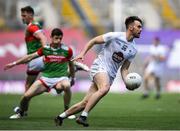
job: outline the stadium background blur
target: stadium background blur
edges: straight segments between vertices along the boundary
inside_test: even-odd
[[[140,39],[136,40],[139,52],[136,57],[131,67],[131,71],[143,75],[142,67],[144,58],[146,57],[149,51],[149,47],[154,37],[159,37],[167,50],[168,54],[163,77],[162,82],[164,92],[180,92],[180,60],[178,59],[180,55],[180,13],[180,1],[176,0],[137,0],[132,2],[132,0],[50,0],[35,0],[37,1],[29,0],[0,0],[0,75],[0,93],[24,93],[25,65],[18,66],[8,71],[3,70],[4,65],[17,59],[25,55],[26,53],[26,49],[24,41],[24,31],[25,27],[22,23],[20,17],[20,8],[27,5],[31,5],[35,11],[35,20],[38,20],[43,26],[47,37],[49,38],[49,33],[53,27],[60,27],[64,32],[64,37],[63,41],[73,47],[77,55],[89,39],[97,35],[112,31],[125,31],[124,22],[125,18],[130,15],[136,15],[143,19],[144,23],[144,28]],[[90,84],[89,73],[81,72],[76,73],[76,83],[74,87],[72,87],[73,92],[85,92]],[[112,92],[117,92],[122,93],[127,91],[124,86],[120,77],[118,75],[111,89]],[[84,63],[90,66],[98,51],[102,48],[98,45],[94,50],[88,53]],[[143,89],[139,87],[138,91],[142,91]]]
[[[179,58],[180,54],[180,0],[0,0],[0,130],[25,130],[29,129],[44,130],[67,130],[84,130],[88,129],[97,130],[117,129],[124,130],[180,130],[180,101],[179,97],[180,89],[180,62]],[[27,119],[11,121],[8,117],[13,114],[13,109],[18,103],[24,91],[24,82],[26,74],[26,65],[21,65],[7,71],[3,70],[4,65],[17,59],[25,55],[26,51],[24,36],[25,25],[23,25],[20,16],[20,8],[28,5],[33,6],[36,15],[35,19],[41,22],[45,31],[47,37],[49,38],[49,34],[53,27],[57,27],[62,28],[64,35],[63,41],[74,48],[77,55],[89,39],[97,35],[112,31],[125,31],[124,20],[128,15],[136,15],[143,19],[144,23],[144,28],[140,39],[136,39],[138,49],[138,53],[130,68],[132,72],[137,72],[143,76],[143,63],[145,58],[148,54],[150,46],[154,37],[159,37],[162,43],[168,52],[162,81],[163,89],[162,99],[158,100],[151,97],[147,100],[142,100],[141,97],[143,89],[143,84],[138,90],[131,92],[126,90],[119,74],[111,88],[110,93],[100,102],[92,112],[89,122],[91,126],[87,128],[83,128],[75,123],[74,120],[67,120],[62,127],[56,127],[53,122],[53,118],[63,109],[62,95],[55,96],[49,93],[33,98],[28,115]],[[90,84],[89,74],[85,72],[78,72],[76,75],[76,82],[72,89],[73,93],[71,105],[82,99]],[[84,63],[90,66],[98,51],[102,48],[100,46],[95,48],[87,54]]]

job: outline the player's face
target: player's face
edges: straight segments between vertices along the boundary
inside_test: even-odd
[[[156,39],[155,39],[153,43],[156,47],[157,46],[160,44],[160,41]]]
[[[50,37],[52,38],[52,42],[53,46],[58,47],[60,44],[63,36],[59,35],[61,36],[54,35],[56,36]]]
[[[32,15],[27,13],[28,12],[21,12],[21,18],[23,23],[25,24],[29,24],[32,18]]]
[[[135,38],[139,38],[142,30],[142,24],[138,21],[134,21],[134,24],[131,26],[133,26],[132,31],[132,33]]]

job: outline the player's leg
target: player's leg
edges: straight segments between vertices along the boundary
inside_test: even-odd
[[[149,97],[149,93],[150,89],[149,86],[149,82],[152,77],[152,74],[150,73],[145,73],[144,78],[144,92],[142,98],[144,99]]]
[[[35,73],[37,74],[30,74],[32,75],[28,74],[27,75],[25,82],[25,92],[29,89],[36,79],[39,73]],[[14,108],[14,112],[16,113],[19,112],[20,108],[21,107],[17,106]],[[26,113],[25,115],[27,115]]]
[[[101,98],[107,94],[110,88],[109,78],[107,74],[108,73],[102,72],[98,73],[94,76],[94,82],[96,83],[98,90],[92,95],[88,101],[84,110],[85,112],[89,112],[97,103]]]
[[[66,111],[66,113],[69,117],[69,115],[78,113],[83,110],[91,97],[97,90],[97,87],[95,83],[92,83],[86,95],[83,99],[83,100],[78,103],[74,105],[69,109]]]
[[[37,81],[32,84],[32,85],[25,93],[22,97],[21,101],[20,102],[20,108],[19,112],[16,112],[18,113],[10,117],[10,119],[16,119],[21,118],[24,114],[24,112],[27,112],[29,104],[30,101],[32,97],[36,96],[48,90],[47,89],[47,88],[43,86],[41,82],[38,80]]]
[[[160,98],[161,86],[160,82],[160,78],[155,76],[155,84],[157,93],[155,98],[158,99]]]
[[[39,73],[37,73],[33,75],[27,74],[25,85],[25,92],[28,90],[35,81]]]
[[[71,93],[72,95],[70,87],[70,81],[67,79],[65,79],[57,83],[56,88],[58,90],[63,90],[64,92],[64,97],[63,95],[64,101],[64,110],[67,110],[69,107],[71,99]]]
[[[88,113],[92,110],[102,97],[104,97],[108,92],[110,88],[109,76],[108,75],[106,72],[101,72],[97,73],[94,77],[94,82],[96,83],[97,87],[98,90],[94,93],[92,95],[87,102],[86,106],[85,107],[85,108],[81,114],[77,119],[77,123],[80,124],[82,124],[84,126],[89,126],[89,124],[87,122]]]
[[[63,121],[63,119],[64,119],[73,114],[74,114],[78,113],[84,109],[89,99],[92,95],[94,93],[97,91],[97,86],[93,83],[92,83],[89,90],[83,100],[70,107],[70,108],[56,117],[55,120],[56,125],[57,125],[61,126]]]
[[[61,80],[61,81],[57,83],[56,88],[57,91],[64,91],[63,99],[64,101],[64,111],[65,111],[69,108],[71,99],[71,95],[72,95],[70,87],[71,87],[70,81],[67,77],[67,79]],[[74,115],[70,115],[72,116],[68,116],[68,119],[74,119],[77,117]]]
[[[38,76],[39,72],[43,70],[44,66],[43,57],[39,57],[39,58],[34,59],[28,63],[27,72],[27,74],[25,86],[25,92],[28,90],[35,81]]]

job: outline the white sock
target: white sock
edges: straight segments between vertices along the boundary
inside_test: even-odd
[[[67,116],[67,115],[64,111],[63,113],[59,115],[59,117],[64,118],[68,117]]]
[[[84,111],[83,111],[81,115],[82,116],[88,117],[88,113]]]

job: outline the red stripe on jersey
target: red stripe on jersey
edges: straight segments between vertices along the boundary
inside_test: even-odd
[[[26,36],[25,39],[26,42],[29,42],[34,40],[38,40],[36,37],[32,36]]]
[[[73,52],[71,48],[69,46],[67,59],[71,60],[70,59],[72,58],[73,54]]]
[[[44,55],[43,54],[43,48],[39,48],[41,49],[38,49],[37,54],[40,56]]]
[[[36,25],[31,24],[27,27],[27,31],[33,34],[37,31],[41,29]]]

